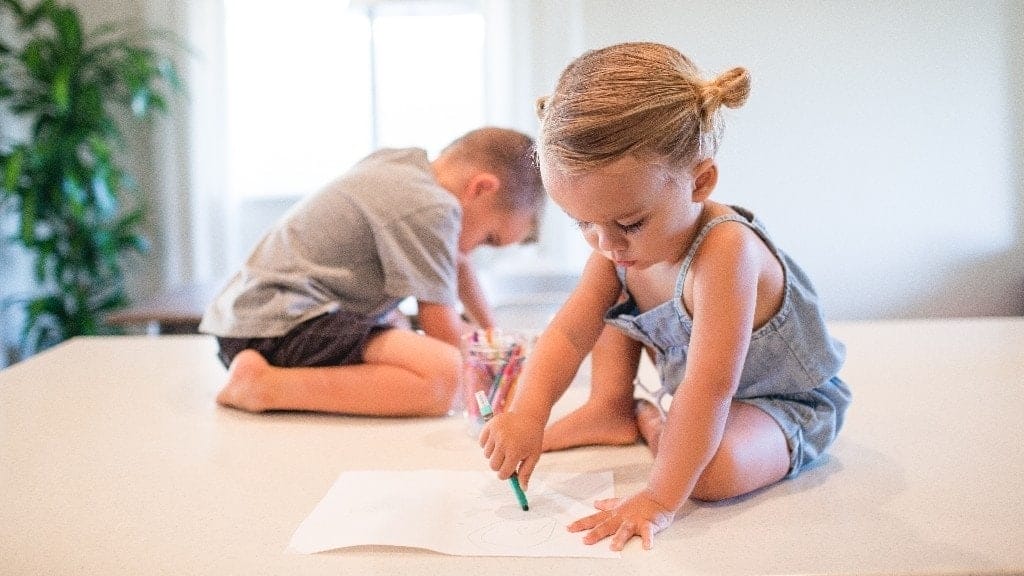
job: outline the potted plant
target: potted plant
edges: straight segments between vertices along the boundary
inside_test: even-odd
[[[50,0],[44,0],[31,7],[21,0],[0,0],[0,29],[7,37],[0,37],[0,108],[27,121],[27,136],[19,140],[0,132],[0,210],[16,212],[18,232],[13,240],[29,251],[38,292],[26,300],[22,349],[32,353],[76,335],[109,333],[101,320],[105,314],[127,304],[122,260],[130,253],[145,251],[146,243],[141,228],[145,214],[133,177],[122,165],[122,157],[127,150],[123,130],[127,122],[146,120],[167,109],[168,96],[182,88],[173,61],[146,45],[153,33],[134,32],[124,24],[108,24],[86,31],[77,8]]]

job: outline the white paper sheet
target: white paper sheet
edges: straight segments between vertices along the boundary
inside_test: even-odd
[[[531,479],[528,494],[529,512],[521,509],[508,482],[498,480],[491,471],[416,470],[412,471],[344,471],[322,500],[296,530],[289,545],[290,551],[308,554],[339,548],[364,545],[385,545],[424,548],[452,555],[617,558],[619,553],[610,551],[606,540],[591,546],[582,543],[582,533],[569,533],[565,527],[573,521],[595,512],[592,504],[595,500],[614,496],[612,472],[580,473],[536,473]]]

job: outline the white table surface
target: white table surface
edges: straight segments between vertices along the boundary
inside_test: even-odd
[[[365,547],[305,556],[285,551],[292,533],[344,470],[433,468],[486,469],[485,463],[459,417],[432,419],[378,419],[295,413],[252,415],[216,406],[214,399],[225,373],[214,357],[214,340],[204,336],[78,338],[0,372],[0,574],[473,574],[675,574],[1024,574],[1024,319],[836,323],[833,332],[849,346],[844,375],[855,393],[847,424],[826,462],[802,475],[738,500],[717,504],[689,504],[673,526],[656,538],[654,551],[644,552],[635,541],[615,560],[455,557],[418,549]],[[652,460],[644,446],[585,448],[543,456],[540,466],[551,471],[614,470],[617,493],[627,493],[642,485]],[[560,413],[585,397],[585,386],[576,384],[559,406]]]

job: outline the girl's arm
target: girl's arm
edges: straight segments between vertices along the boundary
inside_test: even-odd
[[[604,326],[603,314],[616,300],[621,289],[613,264],[597,252],[590,257],[577,286],[539,338],[524,367],[520,382],[510,406],[505,413],[496,415],[481,432],[480,443],[493,469],[502,480],[517,472],[525,488],[540,455],[544,429],[553,406],[571,383],[582,361],[594,346]]]
[[[677,510],[683,505],[720,445],[734,393],[737,387],[752,332],[761,255],[756,246],[757,238],[739,225],[721,224],[708,235],[698,252],[691,268],[690,297],[684,297],[694,321],[685,375],[675,394],[659,444],[659,448],[646,489],[628,498],[597,502],[602,511],[573,523],[569,528],[574,531],[589,530],[584,539],[589,545],[612,535],[611,549],[620,550],[633,535],[641,536],[644,548],[651,548],[654,534],[670,524]]]
[[[761,268],[759,240],[742,224],[721,224],[710,233],[696,255],[692,268],[692,308],[693,328],[685,375],[673,400],[647,489],[659,503],[672,510],[678,509],[690,495],[698,479],[718,449],[723,435],[733,396],[738,386],[751,336],[757,297],[758,272]]]

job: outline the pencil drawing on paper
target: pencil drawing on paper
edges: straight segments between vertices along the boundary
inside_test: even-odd
[[[469,533],[467,537],[470,543],[487,547],[493,546],[514,549],[534,547],[549,541],[557,525],[557,520],[548,516],[536,519],[524,520],[500,520]]]
[[[530,483],[530,511],[522,509],[508,483],[485,471],[411,470],[407,471],[361,471],[343,472],[325,496],[293,534],[289,550],[307,554],[348,547],[374,545],[417,547],[455,555],[478,556],[583,557],[619,557],[605,546],[585,546],[578,534],[569,533],[565,528],[571,521],[593,512],[593,499],[613,496],[611,472],[558,473],[536,474]]]
[[[494,520],[467,533],[467,541],[475,546],[488,550],[495,547],[513,550],[540,546],[551,541],[556,529],[564,526],[557,516],[561,508],[554,505],[561,495],[551,492],[550,487],[544,486],[542,492],[532,495],[535,503],[529,512],[522,511],[519,507],[509,503],[510,491],[502,483],[493,481],[484,485],[474,503],[466,509],[473,509],[471,518]]]

